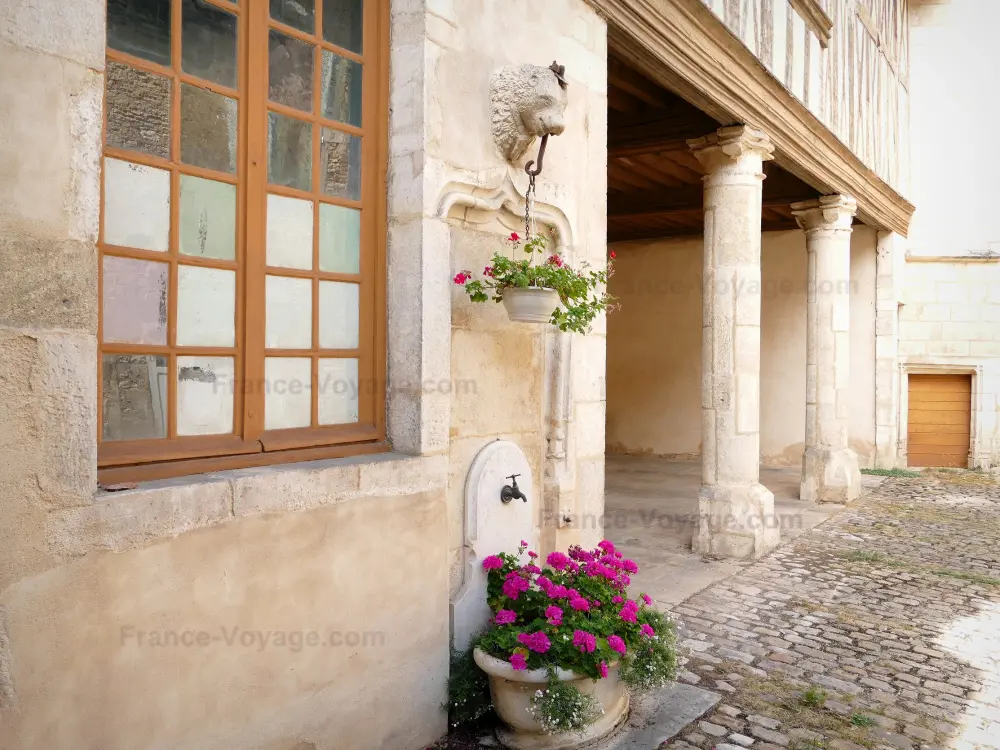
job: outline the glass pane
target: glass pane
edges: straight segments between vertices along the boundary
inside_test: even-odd
[[[317,395],[318,421],[320,425],[355,423],[359,421],[358,412],[358,359],[318,359],[318,384],[319,390]]]
[[[107,43],[110,48],[164,65],[170,66],[170,0],[107,0]]]
[[[320,347],[324,349],[357,349],[359,338],[359,285],[353,283],[322,281],[319,284],[319,313]]]
[[[167,345],[167,318],[169,267],[166,263],[162,263],[111,256],[104,256],[103,263],[102,291],[103,297],[103,316],[102,321],[103,341],[108,342],[161,345]]]
[[[361,212],[355,209],[321,203],[319,211],[319,265],[321,271],[356,274],[360,272],[359,262]]]
[[[198,0],[185,0],[182,10],[182,67],[185,72],[232,88],[237,88],[237,20],[235,15]]]
[[[270,15],[272,19],[283,23],[311,34],[315,32],[315,15],[314,0],[270,0]]]
[[[269,348],[292,349],[309,349],[312,345],[312,280],[306,279],[267,275],[266,280],[266,307],[265,346]]]
[[[181,84],[181,162],[233,174],[236,166],[237,132],[237,103],[234,99],[187,84]]]
[[[107,122],[106,143],[111,146],[140,152],[166,159],[170,159],[170,118],[171,82],[169,78],[139,70],[113,61],[108,61],[106,70],[107,80]]]
[[[104,354],[102,358],[102,440],[110,441],[164,438],[167,433],[167,358],[158,356],[116,354]]]
[[[176,333],[176,345],[181,346],[210,346],[233,347],[235,340],[235,300],[236,286],[235,271],[180,265],[178,269],[178,291]]]
[[[265,430],[282,429],[311,426],[311,358],[278,358],[268,357],[265,361]]]
[[[233,428],[234,372],[234,359],[229,357],[179,357],[177,359],[177,417],[176,430],[178,436],[189,435],[220,434],[232,433]]]
[[[308,112],[312,112],[313,71],[314,45],[281,33],[272,29],[269,33],[269,100]]]
[[[327,41],[344,48],[358,53],[362,53],[363,7],[363,0],[323,0],[323,37]]]
[[[356,62],[348,60],[324,49],[322,63],[321,95],[322,99],[322,115],[327,118],[349,123],[360,127],[362,123],[362,65]]]
[[[313,201],[268,194],[267,199],[266,248],[267,264],[273,266],[303,269],[313,269]]]
[[[336,130],[324,128],[321,135],[321,147],[320,160],[322,172],[322,190],[327,194],[355,200],[360,200],[361,172],[361,138]]]
[[[310,191],[312,187],[312,127],[310,123],[270,112],[268,127],[268,179],[269,183]]]
[[[179,251],[183,254],[225,260],[235,260],[236,232],[236,185],[181,174],[180,179],[180,242]]]
[[[169,171],[106,157],[104,161],[104,243],[154,251],[167,251],[169,244],[170,218],[170,176]]]

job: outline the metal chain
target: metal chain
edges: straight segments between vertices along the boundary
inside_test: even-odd
[[[525,195],[525,240],[530,241],[532,235],[533,217],[533,208],[535,188],[535,175],[529,172],[529,185]]]

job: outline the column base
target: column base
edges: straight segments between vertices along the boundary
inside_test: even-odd
[[[805,501],[822,503],[849,504],[859,497],[861,490],[861,477],[856,454],[850,449],[807,448],[803,453],[802,476],[800,490],[800,498]]]
[[[780,541],[779,518],[775,515],[773,494],[759,482],[750,484],[703,486],[699,494],[699,523],[693,537],[692,550],[699,554],[735,559],[758,559],[774,549]]]

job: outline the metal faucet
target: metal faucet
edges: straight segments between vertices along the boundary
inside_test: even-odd
[[[515,474],[507,477],[512,480],[512,484],[505,485],[501,491],[501,500],[504,504],[508,504],[513,499],[521,499],[527,504],[528,499],[519,488],[515,479],[521,474]]]

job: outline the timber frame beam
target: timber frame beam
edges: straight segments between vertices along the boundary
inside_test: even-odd
[[[857,199],[859,218],[870,226],[906,236],[914,207],[870,169],[774,77],[700,0],[588,0],[608,21],[609,44],[617,55],[655,81],[672,90],[720,123],[743,123],[763,130],[775,144],[777,164],[825,194],[847,194]]]

